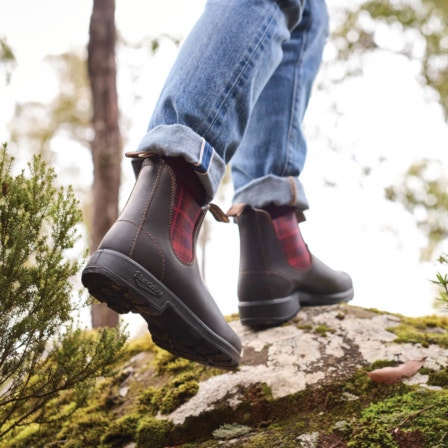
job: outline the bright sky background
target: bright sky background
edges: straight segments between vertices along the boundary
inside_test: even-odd
[[[398,204],[392,204],[384,200],[383,188],[397,180],[414,159],[426,157],[447,159],[448,130],[440,108],[417,83],[418,66],[406,59],[383,53],[366,60],[364,76],[331,92],[316,91],[304,124],[309,138],[309,156],[302,177],[311,206],[306,222],[301,227],[312,252],[332,267],[345,270],[354,278],[356,293],[353,304],[412,315],[432,313],[432,294],[429,280],[435,278],[436,264],[419,262],[419,251],[422,241],[412,217]],[[8,140],[7,127],[16,101],[48,101],[55,92],[54,76],[43,60],[46,54],[56,54],[85,47],[88,37],[88,28],[92,2],[85,0],[0,0],[0,37],[6,37],[18,60],[10,85],[0,82],[0,142]],[[177,51],[173,44],[165,42],[157,55],[151,58],[141,54],[132,59],[121,60],[119,51],[119,94],[122,111],[126,118],[127,150],[135,149],[146,128],[156,98]],[[179,37],[185,36],[201,12],[205,0],[117,0],[116,20],[118,30],[126,39],[137,42],[145,37],[169,34]],[[236,224],[216,224],[213,228],[213,238],[208,248],[206,276],[209,287],[224,314],[237,311],[236,289],[239,245]],[[90,185],[92,168],[89,151],[79,149],[63,152],[60,148],[55,163],[63,166],[76,165],[80,176],[76,181]],[[129,163],[125,162],[122,201],[126,200],[134,182]],[[342,147],[338,153],[328,149],[328,136]],[[372,174],[367,178],[361,176],[361,166],[373,166]],[[225,210],[230,206],[231,192],[227,192],[226,198],[218,204]],[[335,100],[341,115],[338,121],[330,111]],[[325,181],[335,182],[337,188],[329,187]],[[329,6],[337,4],[337,0],[329,0]],[[376,162],[384,156],[386,161],[380,164]]]

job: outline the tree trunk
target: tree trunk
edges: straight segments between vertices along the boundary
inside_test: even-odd
[[[88,49],[88,70],[92,93],[93,108],[92,125],[94,133],[92,144],[92,151],[94,171],[93,190],[93,206],[90,250],[94,252],[105,234],[118,217],[118,204],[121,169],[122,148],[118,123],[119,117],[116,80],[115,45],[116,34],[115,25],[115,0],[94,0],[89,31],[90,35]],[[94,328],[104,326],[116,327],[118,323],[118,315],[103,304],[93,304],[92,309],[92,324]]]

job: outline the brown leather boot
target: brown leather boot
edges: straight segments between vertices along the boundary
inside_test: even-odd
[[[82,281],[92,295],[119,313],[135,312],[142,315],[156,344],[176,355],[208,365],[226,369],[236,368],[240,360],[241,341],[225,320],[202,280],[195,254],[197,236],[206,212],[213,206],[201,206],[195,192],[189,192],[192,181],[182,183],[174,171],[179,168],[179,163],[169,164],[170,159],[151,157],[144,159],[135,186],[121,215],[105,236],[98,249],[91,257],[82,273]]]
[[[238,291],[240,319],[244,325],[255,327],[262,326],[275,326],[287,321],[296,315],[301,306],[331,305],[351,300],[354,296],[352,281],[348,274],[331,269],[313,255],[309,254],[309,263],[300,268],[290,254],[291,249],[281,242],[272,218],[267,211],[246,205],[233,206],[228,215],[234,216],[239,227],[240,239],[240,261]],[[294,226],[299,226],[295,212],[291,209],[294,216]]]

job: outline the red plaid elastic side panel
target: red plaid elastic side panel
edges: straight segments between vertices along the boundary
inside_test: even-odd
[[[173,219],[171,227],[171,236],[172,246],[175,253],[179,260],[185,263],[192,263],[194,256],[194,235],[195,227],[201,213],[201,208],[184,189],[178,188],[176,192],[175,203],[173,210]]]
[[[273,219],[273,223],[284,253],[287,258],[289,264],[293,267],[299,269],[303,269],[309,266],[311,261],[310,254],[301,234],[296,217],[294,213],[290,213]]]

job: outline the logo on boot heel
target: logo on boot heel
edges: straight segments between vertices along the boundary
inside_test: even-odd
[[[158,298],[162,298],[163,292],[157,285],[152,282],[147,278],[139,271],[136,271],[133,276],[135,282],[140,288],[144,289],[154,296]]]

